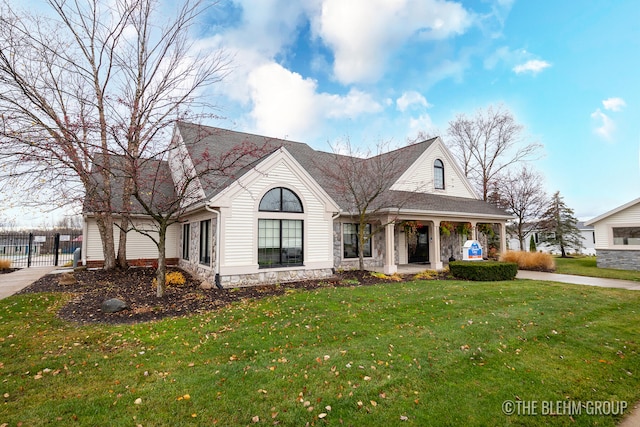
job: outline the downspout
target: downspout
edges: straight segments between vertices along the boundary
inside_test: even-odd
[[[215,284],[218,289],[223,289],[220,278],[220,241],[220,233],[221,211],[210,206],[207,204],[205,204],[205,209],[210,212],[216,214],[216,237],[215,266],[214,270],[215,276]]]
[[[333,222],[339,218],[341,216],[342,212],[338,212],[333,215],[332,218],[332,228],[333,226]],[[336,272],[335,264],[334,267],[332,269],[332,273],[335,274]],[[339,234],[341,237],[342,230],[340,230]],[[332,254],[332,257],[334,260],[335,263],[335,258]],[[333,251],[333,244],[332,246],[332,253]]]

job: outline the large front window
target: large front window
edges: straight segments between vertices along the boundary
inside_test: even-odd
[[[283,187],[277,187],[267,192],[259,203],[259,211],[267,213],[260,216],[269,216],[269,218],[258,218],[258,265],[263,268],[303,265],[303,220],[296,217],[302,217],[303,210],[301,200],[293,191]]]
[[[640,227],[613,227],[613,245],[633,245],[640,246]]]
[[[258,262],[260,267],[273,267],[297,265],[302,265],[303,261],[303,220],[259,219],[258,228]]]
[[[359,225],[355,224],[343,224],[343,252],[344,258],[357,258],[359,255],[359,242],[358,235]],[[364,257],[371,257],[371,240],[369,237],[365,243],[363,249],[363,253]],[[371,235],[371,225],[367,223],[365,230],[365,239]]]

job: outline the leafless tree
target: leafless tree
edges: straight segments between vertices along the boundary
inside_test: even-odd
[[[484,110],[479,110],[474,117],[468,117],[464,114],[457,115],[455,119],[449,122],[449,126],[447,132],[452,151],[460,163],[466,176],[473,182],[480,191],[484,200],[488,200],[490,189],[495,181],[506,168],[519,162],[534,159],[541,146],[538,142],[526,142],[523,133],[524,127],[517,123],[510,111],[501,106],[495,107],[491,106]]]
[[[332,161],[328,164],[324,163],[318,166],[329,180],[332,192],[340,196],[338,202],[345,214],[351,215],[357,225],[359,269],[364,269],[364,249],[366,244],[376,234],[384,230],[385,226],[395,221],[400,209],[412,200],[418,194],[410,191],[388,191],[404,171],[407,165],[403,161],[403,148],[389,151],[389,142],[382,141],[376,144],[376,150],[374,154],[369,150],[361,150],[351,144],[348,137],[344,144],[332,145]],[[367,224],[371,224],[370,232],[367,231]]]
[[[517,235],[519,242],[520,250],[525,250],[525,236],[534,230],[539,226],[539,221],[548,206],[549,200],[544,188],[542,176],[527,166],[522,166],[518,172],[509,172],[502,178],[498,181],[497,186],[499,205],[513,215],[515,219],[510,227],[513,234]]]
[[[216,129],[202,126],[195,141],[184,142],[174,139],[167,149],[159,152],[153,157],[136,157],[128,155],[112,159],[119,165],[116,169],[125,181],[131,182],[132,211],[145,214],[151,221],[129,221],[130,228],[150,238],[158,249],[158,265],[156,271],[156,296],[163,297],[166,289],[166,241],[167,231],[171,225],[178,223],[186,210],[196,202],[206,199],[205,187],[210,191],[223,186],[239,172],[269,152],[269,146],[266,140],[263,145],[246,142],[239,144],[228,150],[221,152],[213,152],[205,141]],[[197,158],[188,154],[198,152]]]
[[[38,189],[55,187],[56,200],[61,203],[88,198],[92,201],[90,209],[95,214],[101,237],[106,269],[116,267],[114,227],[119,226],[122,231],[120,243],[123,252],[126,247],[126,233],[130,228],[127,220],[134,184],[129,179],[122,183],[122,188],[113,188],[114,172],[109,162],[113,153],[136,158],[158,154],[157,142],[168,135],[174,120],[193,116],[192,110],[204,111],[202,89],[223,79],[230,61],[222,50],[194,52],[188,36],[190,29],[205,9],[201,1],[183,1],[169,18],[163,18],[153,0],[76,0],[47,0],[50,14],[39,16],[4,3],[0,16],[0,125],[2,177],[30,189],[30,194],[38,194]],[[121,259],[126,261],[126,254],[120,251]],[[121,225],[116,222],[118,217],[124,218]]]

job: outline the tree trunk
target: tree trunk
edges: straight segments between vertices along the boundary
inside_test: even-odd
[[[110,270],[116,268],[115,244],[113,234],[113,216],[109,213],[98,213],[96,216],[96,221],[101,238],[104,258],[104,264],[103,268],[106,270]]]
[[[166,287],[166,225],[160,223],[158,241],[157,245],[158,249],[158,265],[156,273],[157,287],[157,297],[161,299],[164,295]]]
[[[358,250],[359,266],[359,270],[364,270],[364,240],[365,242],[364,236],[365,228],[361,223],[358,228]]]
[[[129,217],[125,214],[122,218],[120,226],[119,235],[119,239],[117,257],[117,263],[118,267],[124,270],[128,268],[127,256],[127,252],[126,248],[127,244],[127,233],[129,226]]]

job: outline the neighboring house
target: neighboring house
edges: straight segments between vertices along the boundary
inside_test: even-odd
[[[172,149],[167,165],[175,182],[186,182],[186,173],[199,178],[199,159],[219,155],[248,143],[267,148],[266,154],[252,163],[227,172],[225,176],[204,176],[191,182],[192,189],[179,223],[171,227],[167,244],[167,258],[178,258],[178,264],[184,269],[225,287],[331,276],[339,268],[358,268],[357,225],[341,193],[323,170],[334,163],[335,155],[317,151],[306,144],[181,122],[176,125],[171,145]],[[512,216],[477,198],[471,186],[439,137],[392,151],[402,162],[400,173],[385,193],[389,200],[398,200],[397,196],[406,197],[401,207],[390,205],[366,227],[384,226],[384,230],[373,237],[364,247],[366,268],[381,268],[387,273],[396,273],[398,264],[421,263],[433,269],[442,269],[451,256],[461,260],[462,245],[467,238],[478,237],[476,226],[489,224],[499,231],[501,252],[506,250],[505,222]],[[90,208],[85,207],[85,232],[83,256],[89,264],[100,264],[101,256],[99,235]],[[133,259],[152,260],[158,253],[146,237],[131,232],[127,242],[131,247],[128,256]],[[452,224],[463,225],[464,233],[441,233],[441,226],[450,228]]]
[[[628,203],[603,214],[586,222],[587,225],[593,225],[595,232],[595,244],[598,267],[632,270],[640,270],[640,197]]]
[[[585,222],[579,221],[576,226],[580,231],[582,239],[582,245],[579,251],[580,254],[593,256],[596,255],[595,244],[595,236],[594,227],[592,226],[585,225]],[[530,245],[530,240],[532,235],[536,244],[536,250],[539,252],[550,253],[555,255],[559,255],[560,251],[558,247],[546,244],[542,242],[542,231],[534,230],[525,234],[524,239],[524,251],[529,251]],[[508,249],[518,251],[520,247],[517,235],[509,234],[508,239]],[[576,250],[572,248],[568,251]]]

